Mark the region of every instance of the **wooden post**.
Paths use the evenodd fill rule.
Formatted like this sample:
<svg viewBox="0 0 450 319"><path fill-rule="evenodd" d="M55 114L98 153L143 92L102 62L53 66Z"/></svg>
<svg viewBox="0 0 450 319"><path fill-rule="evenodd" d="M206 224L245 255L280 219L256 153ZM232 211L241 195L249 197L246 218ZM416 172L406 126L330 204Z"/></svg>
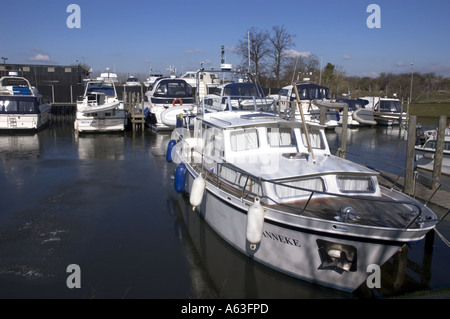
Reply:
<svg viewBox="0 0 450 319"><path fill-rule="evenodd" d="M321 125L325 125L326 121L327 111L326 113L327 109L323 106L319 106L320 110L320 123Z"/></svg>
<svg viewBox="0 0 450 319"><path fill-rule="evenodd" d="M441 171L442 167L443 153L444 148L445 130L447 121L447 117L444 115L439 116L439 125L437 135L437 143L434 158L433 168L433 172L432 177L440 182ZM433 180L432 185L432 189L435 190L439 185L439 183Z"/></svg>
<svg viewBox="0 0 450 319"><path fill-rule="evenodd" d="M343 114L342 123L341 142L338 152L338 156L345 159L347 134L348 120L348 105L349 104L345 103Z"/></svg>
<svg viewBox="0 0 450 319"><path fill-rule="evenodd" d="M414 164L415 152L416 130L416 116L410 116L409 118L408 127L406 159L406 168L405 179L404 192L410 195L414 194Z"/></svg>

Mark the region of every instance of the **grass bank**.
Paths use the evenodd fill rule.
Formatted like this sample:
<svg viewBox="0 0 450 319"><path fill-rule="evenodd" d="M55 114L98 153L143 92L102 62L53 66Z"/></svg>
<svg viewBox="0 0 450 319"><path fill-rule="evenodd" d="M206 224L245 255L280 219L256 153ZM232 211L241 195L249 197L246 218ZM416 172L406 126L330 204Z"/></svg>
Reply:
<svg viewBox="0 0 450 319"><path fill-rule="evenodd" d="M442 114L450 118L450 101L445 103L414 103L410 104L409 110L409 114L412 115L423 118L439 118ZM408 107L404 104L404 108Z"/></svg>

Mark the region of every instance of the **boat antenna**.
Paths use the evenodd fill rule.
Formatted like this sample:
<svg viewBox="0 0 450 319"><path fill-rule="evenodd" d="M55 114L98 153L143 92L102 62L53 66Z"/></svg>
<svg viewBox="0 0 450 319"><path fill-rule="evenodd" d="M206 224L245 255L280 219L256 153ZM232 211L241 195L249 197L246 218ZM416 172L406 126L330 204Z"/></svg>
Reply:
<svg viewBox="0 0 450 319"><path fill-rule="evenodd" d="M312 157L313 163L315 163L315 159L314 155L310 142L309 134L305 120L303 112L303 109L301 105L300 98L297 87L297 83L295 82L293 82L293 86L295 93L297 102L297 106L299 110L301 116L301 120L304 132L305 132L305 136L307 144L308 150Z"/></svg>
<svg viewBox="0 0 450 319"><path fill-rule="evenodd" d="M250 73L251 64L250 49L250 33L248 30L248 73Z"/></svg>

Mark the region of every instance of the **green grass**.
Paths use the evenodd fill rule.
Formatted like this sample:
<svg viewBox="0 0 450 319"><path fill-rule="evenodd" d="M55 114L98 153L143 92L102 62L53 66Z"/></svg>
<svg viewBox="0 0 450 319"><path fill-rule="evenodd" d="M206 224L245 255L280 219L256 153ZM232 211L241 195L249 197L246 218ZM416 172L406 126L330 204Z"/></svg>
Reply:
<svg viewBox="0 0 450 319"><path fill-rule="evenodd" d="M444 103L414 103L410 104L409 109L409 114L412 115L423 118L439 118L442 114L450 118L450 102L446 102ZM404 104L405 111L407 106Z"/></svg>

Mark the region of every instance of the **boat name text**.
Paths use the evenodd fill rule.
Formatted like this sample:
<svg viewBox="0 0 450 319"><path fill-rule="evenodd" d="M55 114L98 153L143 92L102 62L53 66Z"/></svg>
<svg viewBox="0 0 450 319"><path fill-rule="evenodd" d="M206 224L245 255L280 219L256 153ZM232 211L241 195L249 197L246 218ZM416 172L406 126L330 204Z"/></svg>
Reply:
<svg viewBox="0 0 450 319"><path fill-rule="evenodd" d="M263 234L264 237L267 238L286 244L298 247L302 247L301 246L300 242L296 239L291 238L277 234L268 231L264 231Z"/></svg>

